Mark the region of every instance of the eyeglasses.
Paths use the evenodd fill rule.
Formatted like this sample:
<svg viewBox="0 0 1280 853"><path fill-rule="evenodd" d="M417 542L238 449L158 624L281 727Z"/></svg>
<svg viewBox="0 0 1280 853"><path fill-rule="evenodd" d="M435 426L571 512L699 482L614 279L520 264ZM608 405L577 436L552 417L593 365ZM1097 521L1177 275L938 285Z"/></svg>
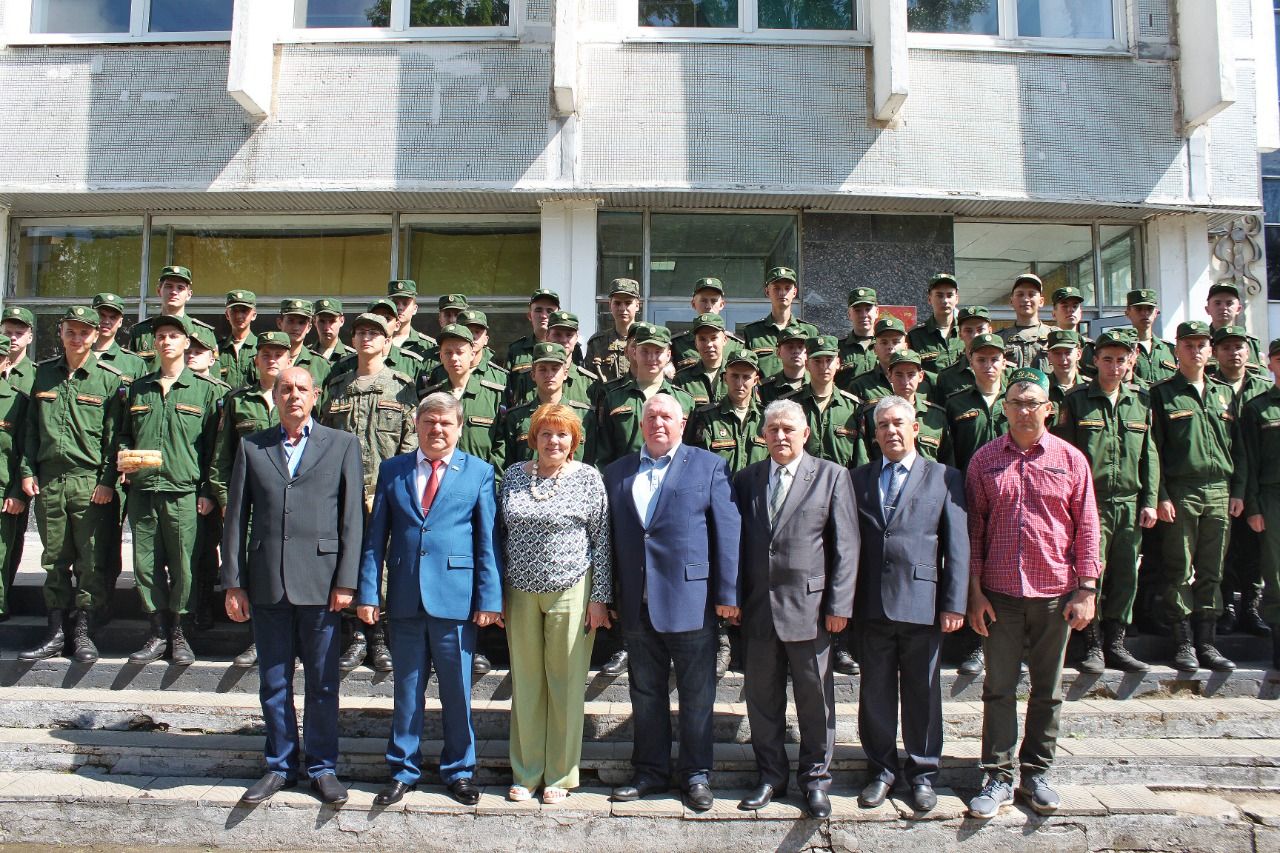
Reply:
<svg viewBox="0 0 1280 853"><path fill-rule="evenodd" d="M1005 399L1005 404L1013 409L1023 412L1029 413L1048 403L1048 401L1031 400L1023 399Z"/></svg>

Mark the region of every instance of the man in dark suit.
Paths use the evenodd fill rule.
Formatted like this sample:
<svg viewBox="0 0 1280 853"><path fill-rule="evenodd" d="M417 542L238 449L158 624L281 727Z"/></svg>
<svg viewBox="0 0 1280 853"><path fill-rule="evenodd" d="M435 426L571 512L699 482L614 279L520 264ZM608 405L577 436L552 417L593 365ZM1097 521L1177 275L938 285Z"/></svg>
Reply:
<svg viewBox="0 0 1280 853"><path fill-rule="evenodd" d="M810 433L804 409L792 400L778 400L766 407L763 430L771 458L745 467L734 479L734 493L743 517L740 569L742 635L745 643L745 697L761 785L738 804L742 810L757 810L785 792L790 771L785 750L787 676L790 671L800 733L797 779L811 816L829 817L830 766L835 742L835 708L831 653L832 636L845 629L852 612L860 543L856 507L848 469L803 452Z"/></svg>
<svg viewBox="0 0 1280 853"><path fill-rule="evenodd" d="M879 400L873 414L875 434L883 458L853 471L862 547L855 601L855 630L863 662L859 702L859 736L874 775L858 799L868 809L882 804L897 780L904 777L910 785L914 807L924 813L937 806L932 784L939 768L943 734L940 671L941 635L962 628L967 601L969 547L963 477L959 471L916 453L918 430L915 405L896 395ZM896 745L899 692L906 762L901 769Z"/></svg>
<svg viewBox="0 0 1280 853"><path fill-rule="evenodd" d="M267 732L266 757L268 772L242 796L244 803L259 803L297 781L300 754L293 694L294 658L302 658L305 676L304 734L311 785L326 803L342 804L348 796L335 774L338 751L339 615L351 603L359 567L362 521L362 474L359 445L354 435L320 426L310 416L318 395L311 374L301 367L281 371L272 393L281 424L244 437L238 447L226 504L221 576L228 614L233 621L246 622L252 609L254 638L257 645L261 704Z"/></svg>
<svg viewBox="0 0 1280 853"><path fill-rule="evenodd" d="M489 463L456 449L463 427L463 405L449 393L431 393L419 403L415 417L419 449L381 462L360 568L357 616L368 625L378 622L383 564L387 565L386 597L395 680L392 726L386 757L394 778L374 799L378 806L392 805L415 787L422 774L420 747L425 706L424 693L433 665L439 685L444 739L440 761L441 778L457 801L473 806L480 797L472 778L476 767L476 742L470 708L472 665L478 628L502 623L501 573L495 545L495 471Z"/></svg>
<svg viewBox="0 0 1280 853"><path fill-rule="evenodd" d="M738 615L737 569L740 517L732 499L726 463L713 453L681 443L685 418L678 398L657 393L643 404L641 424L644 447L610 464L603 472L611 509L615 590L614 605L619 614L630 659L630 695L633 711L633 780L613 790L613 799L624 802L667 789L670 778L671 729L668 685L673 663L679 700L679 776L687 805L702 812L714 805L709 776L713 760L713 709L716 685L717 617L733 619Z"/></svg>

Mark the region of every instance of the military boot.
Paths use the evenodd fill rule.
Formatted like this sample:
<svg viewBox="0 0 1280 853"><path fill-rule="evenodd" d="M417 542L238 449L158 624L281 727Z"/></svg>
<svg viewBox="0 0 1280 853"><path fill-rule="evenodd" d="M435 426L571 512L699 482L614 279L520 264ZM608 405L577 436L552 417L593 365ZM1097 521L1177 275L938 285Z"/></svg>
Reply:
<svg viewBox="0 0 1280 853"><path fill-rule="evenodd" d="M364 662L367 652L367 642L363 627L355 618L344 616L342 620L349 633L349 641L339 660L339 668L342 673L351 672Z"/></svg>
<svg viewBox="0 0 1280 853"><path fill-rule="evenodd" d="M130 655L129 662L136 664L143 664L158 660L163 657L168 647L168 633L166 623L166 614L162 612L149 613L150 629L150 634L142 648Z"/></svg>
<svg viewBox="0 0 1280 853"><path fill-rule="evenodd" d="M1271 631L1261 616L1259 610L1261 602L1261 592L1255 589L1251 589L1242 595L1236 622L1236 629L1252 636L1264 638L1271 636Z"/></svg>
<svg viewBox="0 0 1280 853"><path fill-rule="evenodd" d="M33 649L20 653L19 659L26 661L45 660L61 654L65 645L66 637L63 625L65 617L65 611L61 609L53 609L48 612L47 616L48 630L45 639L41 645Z"/></svg>
<svg viewBox="0 0 1280 853"><path fill-rule="evenodd" d="M718 634L718 644L716 656L716 676L717 680L722 679L728 670L731 662L731 646L730 639L728 635L727 626L720 626Z"/></svg>
<svg viewBox="0 0 1280 853"><path fill-rule="evenodd" d="M73 628L73 659L81 663L90 663L99 660L99 653L91 636L94 625L91 615L87 609L80 609L75 613Z"/></svg>
<svg viewBox="0 0 1280 853"><path fill-rule="evenodd" d="M1200 667L1193 642L1190 622L1186 619L1180 619L1172 624L1176 648L1174 662L1175 669L1186 672L1194 672Z"/></svg>
<svg viewBox="0 0 1280 853"><path fill-rule="evenodd" d="M371 668L378 672L390 672L393 668L393 663L387 640L386 619L381 619L371 627L369 637L369 648L367 658Z"/></svg>
<svg viewBox="0 0 1280 853"><path fill-rule="evenodd" d="M1117 620L1104 620L1102 624L1104 639L1103 653L1105 665L1110 668L1128 673L1149 671L1149 665L1133 656L1128 650L1125 644L1126 625Z"/></svg>
<svg viewBox="0 0 1280 853"><path fill-rule="evenodd" d="M1218 651L1214 645L1216 638L1216 620L1213 616L1196 620L1194 624L1194 637L1195 649L1200 665L1214 672L1230 672L1236 670L1236 665Z"/></svg>
<svg viewBox="0 0 1280 853"><path fill-rule="evenodd" d="M195 655L184 634L184 619L177 614L172 614L173 627L170 635L171 645L171 660L174 665L184 666L189 665L195 661Z"/></svg>
<svg viewBox="0 0 1280 853"><path fill-rule="evenodd" d="M1081 632L1084 643L1083 655L1077 665L1080 672L1086 674L1102 674L1105 670L1102 638L1098 621L1095 619Z"/></svg>

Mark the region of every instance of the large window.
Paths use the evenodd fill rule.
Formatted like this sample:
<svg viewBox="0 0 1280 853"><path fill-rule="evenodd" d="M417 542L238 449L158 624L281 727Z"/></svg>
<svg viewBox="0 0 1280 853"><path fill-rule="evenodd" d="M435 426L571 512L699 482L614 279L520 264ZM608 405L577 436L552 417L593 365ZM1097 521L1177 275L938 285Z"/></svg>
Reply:
<svg viewBox="0 0 1280 853"><path fill-rule="evenodd" d="M38 34L96 35L137 38L170 34L227 36L231 30L233 0L30 0L30 32Z"/></svg>
<svg viewBox="0 0 1280 853"><path fill-rule="evenodd" d="M908 0L908 27L910 32L929 36L978 37L982 40L1078 42L1081 47L1122 47L1124 2L1120 0Z"/></svg>
<svg viewBox="0 0 1280 853"><path fill-rule="evenodd" d="M508 27L510 23L509 0L297 0L295 11L295 26L299 28L330 29L368 29L394 33L408 30L445 27Z"/></svg>
<svg viewBox="0 0 1280 853"><path fill-rule="evenodd" d="M137 297L142 267L143 225L141 217L117 220L88 219L51 221L25 220L17 228L17 253L12 295L20 299L50 299L65 307L66 298L89 298L97 292L110 291L127 298Z"/></svg>
<svg viewBox="0 0 1280 853"><path fill-rule="evenodd" d="M859 0L637 0L637 23L642 28L660 28L664 30L698 30L704 35L734 35L759 33L784 35L799 32L853 35L860 30Z"/></svg>

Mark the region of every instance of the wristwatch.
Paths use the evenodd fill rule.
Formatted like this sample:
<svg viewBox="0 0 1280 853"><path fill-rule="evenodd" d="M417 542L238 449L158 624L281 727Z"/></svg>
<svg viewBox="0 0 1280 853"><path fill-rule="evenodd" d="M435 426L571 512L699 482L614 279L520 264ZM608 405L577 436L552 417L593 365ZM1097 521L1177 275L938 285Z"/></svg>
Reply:
<svg viewBox="0 0 1280 853"><path fill-rule="evenodd" d="M1097 586L1078 586L1077 591L1080 592L1084 592L1089 594L1096 595L1098 591Z"/></svg>

